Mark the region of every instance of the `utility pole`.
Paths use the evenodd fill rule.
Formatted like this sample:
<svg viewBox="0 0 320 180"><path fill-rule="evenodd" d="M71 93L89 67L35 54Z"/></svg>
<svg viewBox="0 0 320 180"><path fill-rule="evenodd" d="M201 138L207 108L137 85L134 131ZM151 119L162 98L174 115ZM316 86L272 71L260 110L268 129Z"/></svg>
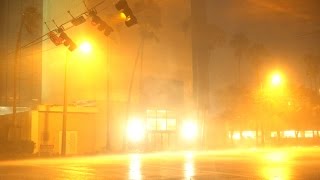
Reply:
<svg viewBox="0 0 320 180"><path fill-rule="evenodd" d="M63 114L62 125L62 129L61 152L61 156L65 156L66 154L66 128L67 114L68 98L68 94L67 90L68 90L67 86L68 84L67 82L68 78L67 76L68 72L69 54L70 53L67 48L66 53L65 65L64 68L65 68L64 73L64 92L63 109Z"/></svg>
<svg viewBox="0 0 320 180"><path fill-rule="evenodd" d="M203 124L202 137L202 145L205 138L205 131L204 131L206 124L205 124L207 116L206 115L209 108L209 68L208 70L209 65L210 53L208 45L207 36L208 33L207 30L206 0L191 0L191 19L192 35L191 33L192 39L192 50L193 72L193 82L194 104L196 105L198 117L198 122Z"/></svg>
<svg viewBox="0 0 320 180"><path fill-rule="evenodd" d="M111 52L109 48L112 47L109 44L109 40L107 39L107 57L106 66L107 70L106 75L107 76L106 79L106 97L107 101L106 108L106 124L107 128L106 141L106 151L110 151L110 117L110 63L110 52Z"/></svg>
<svg viewBox="0 0 320 180"><path fill-rule="evenodd" d="M25 18L26 12L24 12L21 17L20 27L19 28L18 35L16 43L15 55L14 57L13 74L13 108L12 117L12 121L14 124L16 120L16 116L17 100L17 84L18 62L18 57L20 53L21 41L22 32L25 21Z"/></svg>

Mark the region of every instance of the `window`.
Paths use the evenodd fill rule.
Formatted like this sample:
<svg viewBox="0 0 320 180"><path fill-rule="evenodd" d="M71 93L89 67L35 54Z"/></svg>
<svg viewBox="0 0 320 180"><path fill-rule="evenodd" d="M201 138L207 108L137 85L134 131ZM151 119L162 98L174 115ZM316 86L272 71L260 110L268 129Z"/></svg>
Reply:
<svg viewBox="0 0 320 180"><path fill-rule="evenodd" d="M148 110L146 111L147 115L147 122L148 130L153 131L171 131L176 130L176 119L174 114L172 111L164 110Z"/></svg>

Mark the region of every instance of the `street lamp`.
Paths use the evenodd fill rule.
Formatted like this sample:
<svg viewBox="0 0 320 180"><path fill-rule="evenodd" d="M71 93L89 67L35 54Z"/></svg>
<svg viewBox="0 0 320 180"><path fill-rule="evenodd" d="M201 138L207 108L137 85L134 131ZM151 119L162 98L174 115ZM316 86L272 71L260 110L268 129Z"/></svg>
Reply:
<svg viewBox="0 0 320 180"><path fill-rule="evenodd" d="M274 73L271 78L271 83L273 86L277 86L281 85L283 80L281 74L279 73Z"/></svg>
<svg viewBox="0 0 320 180"><path fill-rule="evenodd" d="M279 101L281 98L282 94L284 91L284 79L283 75L279 72L275 71L277 72L273 72L269 77L268 75L268 82L267 80L266 85L264 88L263 85L265 83L261 83L260 92L261 90L261 95L264 100L263 99L262 104L264 104L269 107L270 107L270 103L274 102L275 101ZM264 144L264 124L262 120L261 125L261 142L263 146ZM257 124L256 133L256 143L258 146L258 126ZM258 122L255 123L258 124Z"/></svg>
<svg viewBox="0 0 320 180"><path fill-rule="evenodd" d="M67 75L68 65L70 56L70 52L68 49L66 52L66 56L64 74L64 93L63 110L62 131L61 150L61 155L64 156L66 155L66 127L67 115L67 111L68 101L67 103L68 95L67 89L68 81ZM85 42L81 44L79 49L80 51L81 52L86 54L90 53L92 48L90 43L86 42Z"/></svg>
<svg viewBox="0 0 320 180"><path fill-rule="evenodd" d="M187 121L182 124L181 130L181 134L182 136L185 140L189 140L190 141L195 139L197 135L198 131L198 128L196 122L195 122L191 120Z"/></svg>
<svg viewBox="0 0 320 180"><path fill-rule="evenodd" d="M86 53L84 54L88 54L92 51L92 47L90 43L88 42L84 42L80 45L79 49L80 47L81 52Z"/></svg>

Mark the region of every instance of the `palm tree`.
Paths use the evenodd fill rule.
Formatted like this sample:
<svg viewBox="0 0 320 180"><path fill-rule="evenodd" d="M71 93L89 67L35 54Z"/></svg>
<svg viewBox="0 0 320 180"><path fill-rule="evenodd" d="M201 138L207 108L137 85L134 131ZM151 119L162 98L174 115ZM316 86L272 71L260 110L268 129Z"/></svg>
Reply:
<svg viewBox="0 0 320 180"><path fill-rule="evenodd" d="M137 16L139 27L140 25L140 34L141 40L137 53L132 73L131 75L129 89L127 103L127 108L126 112L127 116L125 124L127 125L127 121L129 117L130 111L131 97L134 78L137 67L138 62L140 59L140 73L139 81L140 103L140 109L138 110L141 110L142 104L141 102L142 98L142 91L143 69L143 57L144 51L145 41L149 39L156 40L154 41L159 42L159 39L157 35L156 36L156 31L160 29L162 26L162 22L161 9L159 5L153 0L139 0L134 6L134 11L140 16ZM127 149L126 148L126 136L124 132L123 139L123 150Z"/></svg>
<svg viewBox="0 0 320 180"><path fill-rule="evenodd" d="M259 43L253 43L248 49L248 58L253 68L255 74L256 74L257 81L260 85L261 83L261 72L263 67L264 61L265 58L269 56L269 52L268 51L263 44Z"/></svg>
<svg viewBox="0 0 320 180"><path fill-rule="evenodd" d="M304 58L305 69L307 77L309 78L310 88L315 91L316 91L319 86L319 69L320 65L319 58L320 60L319 56L312 54L306 54Z"/></svg>
<svg viewBox="0 0 320 180"><path fill-rule="evenodd" d="M257 78L256 81L259 86L258 89L258 99L261 100L262 92L262 85L261 74L262 68L264 61L263 61L266 56L268 56L268 52L264 45L259 43L254 43L249 47L248 56ZM256 118L256 143L258 146L258 138L259 124L262 132L261 139L262 145L264 142L264 124L262 121L258 121L258 119L264 118L260 116L261 117ZM263 114L261 111L259 114ZM260 101L260 103L264 103L262 102Z"/></svg>
<svg viewBox="0 0 320 180"><path fill-rule="evenodd" d="M13 71L13 105L12 122L15 123L16 119L17 96L17 85L18 63L18 59L21 49L21 42L23 31L24 26L28 32L32 34L33 32L39 28L38 26L37 28L37 22L39 21L40 15L35 7L26 7L21 17L20 25L17 38L16 45L14 60Z"/></svg>
<svg viewBox="0 0 320 180"><path fill-rule="evenodd" d="M238 89L240 86L241 82L241 62L247 51L250 43L248 38L247 37L244 33L236 33L238 34L234 34L230 42L231 47L234 49L234 53L237 58L238 62L238 74L237 72L238 78Z"/></svg>
<svg viewBox="0 0 320 180"><path fill-rule="evenodd" d="M208 28L209 29L208 36L208 45L210 52L209 64L209 68L213 68L214 66L214 59L213 61L214 52L226 42L226 34L224 30L215 25L209 25ZM209 105L212 100L211 96L212 92L212 81L214 78L214 72L211 70L209 70L209 93L209 101L210 99Z"/></svg>

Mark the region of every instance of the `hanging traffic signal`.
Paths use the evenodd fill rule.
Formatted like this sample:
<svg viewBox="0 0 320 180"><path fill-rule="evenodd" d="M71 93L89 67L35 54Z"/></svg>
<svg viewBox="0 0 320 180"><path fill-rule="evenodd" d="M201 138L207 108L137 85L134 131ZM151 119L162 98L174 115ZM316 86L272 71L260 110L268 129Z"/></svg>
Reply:
<svg viewBox="0 0 320 180"><path fill-rule="evenodd" d="M104 31L104 33L107 37L108 36L114 31L112 27L110 26L98 16L95 14L98 14L94 11L90 11L92 12L89 12L89 14L92 18L91 24L94 26L98 26L98 30L100 31Z"/></svg>
<svg viewBox="0 0 320 180"><path fill-rule="evenodd" d="M115 8L119 11L123 11L122 12L126 17L125 25L128 27L130 27L138 23L137 20L137 19L134 15L132 11L128 5L127 1L125 0L120 0L115 4Z"/></svg>
<svg viewBox="0 0 320 180"><path fill-rule="evenodd" d="M77 26L85 22L86 21L84 17L82 16L78 16L80 17L73 18L71 21L71 23L75 26Z"/></svg>
<svg viewBox="0 0 320 180"><path fill-rule="evenodd" d="M54 31L50 31L48 34L49 37L52 42L57 46L62 44L63 43L63 39L62 39L59 37L58 36Z"/></svg>
<svg viewBox="0 0 320 180"><path fill-rule="evenodd" d="M130 27L136 24L137 24L137 20L135 16L129 16L129 18L127 18L126 22L125 20L125 25L128 27Z"/></svg>
<svg viewBox="0 0 320 180"><path fill-rule="evenodd" d="M118 0L120 1L116 3L115 6L118 11L122 10L126 8L128 8L128 4L127 4L126 0Z"/></svg>
<svg viewBox="0 0 320 180"><path fill-rule="evenodd" d="M72 20L70 22L75 26L77 26L85 22L86 22L86 20L83 15L77 16L79 17L74 17L71 13L70 11L67 11L72 18Z"/></svg>
<svg viewBox="0 0 320 180"><path fill-rule="evenodd" d="M77 47L76 45L69 37L66 33L62 31L60 34L59 39L60 37L63 41L63 43L65 46L69 46L69 48L67 48L71 51L74 51Z"/></svg>

